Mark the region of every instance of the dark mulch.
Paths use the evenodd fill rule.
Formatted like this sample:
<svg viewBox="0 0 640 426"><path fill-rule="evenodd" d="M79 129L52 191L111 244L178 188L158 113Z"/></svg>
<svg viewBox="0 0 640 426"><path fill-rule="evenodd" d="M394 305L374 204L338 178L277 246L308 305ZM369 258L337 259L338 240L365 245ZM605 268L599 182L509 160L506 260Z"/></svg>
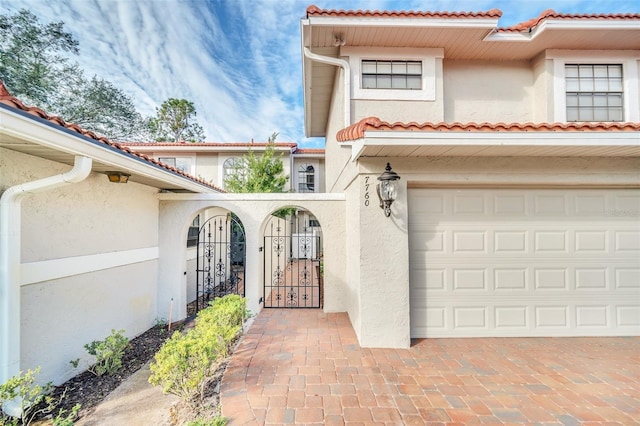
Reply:
<svg viewBox="0 0 640 426"><path fill-rule="evenodd" d="M59 408L70 410L77 403L81 404L80 418L92 412L96 405L130 376L137 371L149 361L161 347L165 340L169 338L176 328L174 323L171 332L167 331L167 326L156 326L130 341L123 358L121 368L112 375L97 376L87 370L54 389L54 396L59 397L66 390L66 395Z"/></svg>

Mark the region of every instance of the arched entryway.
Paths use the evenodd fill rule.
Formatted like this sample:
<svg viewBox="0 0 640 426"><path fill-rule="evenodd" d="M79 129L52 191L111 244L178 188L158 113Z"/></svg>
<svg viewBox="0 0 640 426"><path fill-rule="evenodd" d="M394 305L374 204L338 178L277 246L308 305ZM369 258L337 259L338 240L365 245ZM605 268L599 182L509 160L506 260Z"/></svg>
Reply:
<svg viewBox="0 0 640 426"><path fill-rule="evenodd" d="M323 308L323 260L322 231L319 221L308 210L294 207L285 207L273 213L265 224L263 236L263 264L264 268L263 283L263 307L268 308Z"/></svg>
<svg viewBox="0 0 640 426"><path fill-rule="evenodd" d="M197 216L189 230L188 247L190 243L195 249L195 256L190 263L192 270L191 297L187 308L188 316L192 316L202 309L208 306L209 302L216 298L231 294L245 295L246 257L246 238L244 226L238 217L231 212L219 209L212 211L205 211Z"/></svg>

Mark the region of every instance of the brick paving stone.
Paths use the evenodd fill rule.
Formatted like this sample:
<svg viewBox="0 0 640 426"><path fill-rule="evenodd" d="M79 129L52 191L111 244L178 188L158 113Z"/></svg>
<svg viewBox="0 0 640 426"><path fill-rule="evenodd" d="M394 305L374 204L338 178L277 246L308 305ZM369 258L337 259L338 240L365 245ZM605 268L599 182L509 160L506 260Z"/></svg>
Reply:
<svg viewBox="0 0 640 426"><path fill-rule="evenodd" d="M539 424L637 424L640 417L640 338L415 339L410 349L372 349L360 347L347 315L308 309L290 310L268 309L261 312L240 342L229 363L221 385L222 414L230 418L229 424L333 424L340 425L411 424L516 423Z"/></svg>

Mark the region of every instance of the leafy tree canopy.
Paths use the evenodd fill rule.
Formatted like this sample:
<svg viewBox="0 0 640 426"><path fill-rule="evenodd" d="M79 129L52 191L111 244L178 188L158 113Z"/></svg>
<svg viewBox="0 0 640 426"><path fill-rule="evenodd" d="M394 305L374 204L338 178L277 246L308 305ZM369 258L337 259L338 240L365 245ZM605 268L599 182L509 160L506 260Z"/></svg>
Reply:
<svg viewBox="0 0 640 426"><path fill-rule="evenodd" d="M225 178L225 187L229 192L244 193L277 193L284 192L284 188L288 180L288 176L284 174L283 164L281 159L282 155L277 155L275 151L275 143L278 133L274 133L269 137L267 146L263 154L258 156L251 150L237 162L234 168L234 172Z"/></svg>
<svg viewBox="0 0 640 426"><path fill-rule="evenodd" d="M163 102L160 108L156 108L157 114L155 118L150 119L149 124L156 141L181 142L179 141L202 142L205 138L202 127L195 121L196 111L193 103L185 99L179 99L171 98Z"/></svg>
<svg viewBox="0 0 640 426"><path fill-rule="evenodd" d="M56 90L60 82L64 80L66 74L77 71L77 64L70 63L66 55L71 54L78 54L78 41L73 38L72 34L63 30L63 21L55 22L44 25L39 23L37 17L27 9L22 9L14 16L0 15L0 77L13 95L34 103L42 105L46 103L48 95Z"/></svg>

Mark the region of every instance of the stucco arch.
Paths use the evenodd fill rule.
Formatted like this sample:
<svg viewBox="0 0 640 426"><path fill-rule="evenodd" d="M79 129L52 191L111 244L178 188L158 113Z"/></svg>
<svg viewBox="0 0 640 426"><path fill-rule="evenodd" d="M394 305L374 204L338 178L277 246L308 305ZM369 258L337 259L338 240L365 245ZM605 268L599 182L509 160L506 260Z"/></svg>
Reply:
<svg viewBox="0 0 640 426"><path fill-rule="evenodd" d="M345 290L346 282L346 266L343 261L345 257L345 198L342 194L188 194L162 193L158 195L160 200L158 286L158 318L168 318L168 311L172 298L174 308L172 320L185 319L187 298L185 269L186 249L186 236L189 225L197 213L213 207L219 207L233 212L242 221L246 236L246 262L245 291L248 307L253 313L258 313L262 308L260 302L261 292L260 251L263 227L271 213L286 206L297 206L313 213L322 226L324 242L324 261L325 265L324 288L325 299L324 312L346 312Z"/></svg>

